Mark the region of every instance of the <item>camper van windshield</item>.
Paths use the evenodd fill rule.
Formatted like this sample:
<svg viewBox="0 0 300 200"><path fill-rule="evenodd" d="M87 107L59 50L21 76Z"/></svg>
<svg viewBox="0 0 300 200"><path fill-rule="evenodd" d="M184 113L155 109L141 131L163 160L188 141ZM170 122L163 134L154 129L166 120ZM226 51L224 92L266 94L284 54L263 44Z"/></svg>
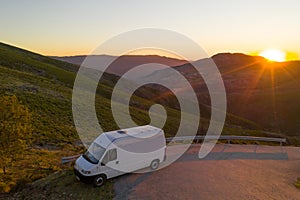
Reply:
<svg viewBox="0 0 300 200"><path fill-rule="evenodd" d="M94 164L97 164L104 153L105 152L105 148L102 147L96 143L92 143L88 150L83 154L83 157L88 161Z"/></svg>

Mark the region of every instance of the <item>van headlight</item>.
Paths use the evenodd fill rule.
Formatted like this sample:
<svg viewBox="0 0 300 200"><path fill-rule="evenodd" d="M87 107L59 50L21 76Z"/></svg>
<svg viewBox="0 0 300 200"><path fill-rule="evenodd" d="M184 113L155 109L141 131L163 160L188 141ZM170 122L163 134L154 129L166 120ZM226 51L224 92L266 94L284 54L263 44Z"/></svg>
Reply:
<svg viewBox="0 0 300 200"><path fill-rule="evenodd" d="M91 174L91 171L85 170L82 169L81 172L85 174Z"/></svg>

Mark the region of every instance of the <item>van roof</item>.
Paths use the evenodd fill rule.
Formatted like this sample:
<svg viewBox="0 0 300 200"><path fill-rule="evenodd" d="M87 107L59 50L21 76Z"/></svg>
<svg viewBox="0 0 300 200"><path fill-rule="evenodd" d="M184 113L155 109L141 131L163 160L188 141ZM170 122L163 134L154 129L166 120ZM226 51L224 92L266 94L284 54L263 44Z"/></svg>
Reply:
<svg viewBox="0 0 300 200"><path fill-rule="evenodd" d="M146 126L141 126L130 128L118 130L107 132L102 133L100 136L98 136L94 142L106 148L110 143L118 139L132 136L135 137L140 138L144 138L151 137L155 135L160 132L161 132L162 129L149 125L144 125Z"/></svg>

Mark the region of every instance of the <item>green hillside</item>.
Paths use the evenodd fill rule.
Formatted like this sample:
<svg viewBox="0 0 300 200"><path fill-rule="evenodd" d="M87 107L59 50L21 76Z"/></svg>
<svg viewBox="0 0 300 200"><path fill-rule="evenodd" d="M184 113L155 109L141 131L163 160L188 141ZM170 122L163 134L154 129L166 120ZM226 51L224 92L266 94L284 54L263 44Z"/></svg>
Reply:
<svg viewBox="0 0 300 200"><path fill-rule="evenodd" d="M80 145L80 141L74 126L72 115L72 106L71 102L73 82L74 82L78 66L59 61L4 44L0 43L0 96L8 96L15 95L22 104L29 108L32 118L33 133L32 134L32 142L25 153L24 157L17 160L9 167L6 174L0 171L0 191L8 191L12 188L37 179L61 169L60 160L62 156L72 155L80 153L85 149ZM104 78L101 82L97 91L96 102L96 106L98 117L104 130L113 130L118 128L113 120L110 109L110 99L113 83L118 78L113 75L105 74ZM152 103L139 97L133 98L146 106L142 107L132 107L131 110L133 119L140 124L145 124L149 123L149 118L146 107L150 107ZM180 113L173 109L167 109L169 117L166 127L168 134L175 132L180 118Z"/></svg>

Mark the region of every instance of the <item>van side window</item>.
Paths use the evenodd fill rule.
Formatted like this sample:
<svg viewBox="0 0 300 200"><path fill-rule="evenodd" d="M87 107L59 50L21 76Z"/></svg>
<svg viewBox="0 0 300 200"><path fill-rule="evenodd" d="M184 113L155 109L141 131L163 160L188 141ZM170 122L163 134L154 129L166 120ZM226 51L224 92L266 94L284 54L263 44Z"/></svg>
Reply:
<svg viewBox="0 0 300 200"><path fill-rule="evenodd" d="M104 164L107 164L109 162L117 159L117 149L112 149L107 152L102 160L103 165Z"/></svg>
<svg viewBox="0 0 300 200"><path fill-rule="evenodd" d="M109 161L112 161L117 159L117 149L111 149L109 152Z"/></svg>

